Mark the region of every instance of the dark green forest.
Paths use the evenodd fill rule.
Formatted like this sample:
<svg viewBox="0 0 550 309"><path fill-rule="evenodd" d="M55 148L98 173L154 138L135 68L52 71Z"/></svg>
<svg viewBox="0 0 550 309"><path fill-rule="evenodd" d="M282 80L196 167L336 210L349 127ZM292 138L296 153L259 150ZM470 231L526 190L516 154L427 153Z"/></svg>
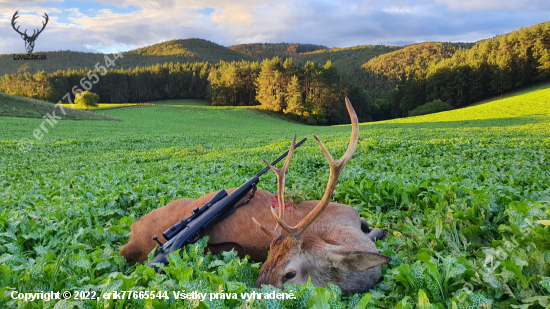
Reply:
<svg viewBox="0 0 550 309"><path fill-rule="evenodd" d="M27 73L15 75L6 75L0 79L0 92L54 102L61 100L65 103L69 103L66 93L70 94L71 103L79 89L88 90L84 87L90 87L91 91L99 95L101 103L130 103L145 102L166 99L205 99L207 95L208 79L211 64L204 62L173 64L173 63L143 67L136 67L132 69L111 69L106 72L91 71L88 78L87 70L76 70L58 71L52 74L48 74L42 71L34 74ZM97 79L91 75L92 74L97 74ZM99 79L96 85L91 84Z"/></svg>
<svg viewBox="0 0 550 309"><path fill-rule="evenodd" d="M315 62L309 61L304 65L294 63L293 58L287 58L284 62L278 57L271 59L266 59L261 62L241 62L223 63L213 68L210 74L211 94L208 98L211 105L254 105L259 103L264 109L283 113L292 118L310 124L332 124L345 123L350 120L346 115L346 111L342 103L345 97L350 95L350 87L340 76L337 69L333 66L330 60L323 65ZM368 120L368 115L365 111L364 100L356 100L355 104L358 115L362 120Z"/></svg>
<svg viewBox="0 0 550 309"><path fill-rule="evenodd" d="M102 103L144 102L165 99L184 99L189 98L206 99L211 105L259 105L263 108L309 124L338 124L347 122L346 110L342 109L344 97L348 96L355 107L361 121L381 120L406 116L413 110L427 112L434 106L449 108L461 107L550 79L550 21L475 43L420 43L403 47L385 46L361 46L337 49L322 49L305 53L303 49L321 47L302 44L253 44L239 45L239 52L200 39L176 40L123 53L123 58L116 59L116 65L106 72L92 90L100 96ZM0 92L57 102L69 91L72 98L79 88L91 87L89 74L101 74L96 71L90 72L85 68L33 73L28 68L16 74L0 76ZM96 62L104 63L105 56L100 54L68 53L76 59L64 61L68 65L88 59L91 69ZM261 52L274 56L259 60Z"/></svg>
<svg viewBox="0 0 550 309"><path fill-rule="evenodd" d="M475 44L471 43L453 43L425 42L427 43L412 44L396 51L385 53L371 59L361 66L362 73L359 81L366 89L391 91L404 79L416 72L424 72L432 63L436 63L444 59L452 57L459 48L469 49Z"/></svg>
<svg viewBox="0 0 550 309"><path fill-rule="evenodd" d="M359 46L344 48L336 48L321 50L300 54L295 57L295 61L299 63L306 63L307 61L311 61L319 63L325 63L330 60L334 66L345 79L350 83L357 86L361 86L364 73L364 71L361 67L364 63L379 56L399 50L404 47L396 46L374 45L363 45Z"/></svg>

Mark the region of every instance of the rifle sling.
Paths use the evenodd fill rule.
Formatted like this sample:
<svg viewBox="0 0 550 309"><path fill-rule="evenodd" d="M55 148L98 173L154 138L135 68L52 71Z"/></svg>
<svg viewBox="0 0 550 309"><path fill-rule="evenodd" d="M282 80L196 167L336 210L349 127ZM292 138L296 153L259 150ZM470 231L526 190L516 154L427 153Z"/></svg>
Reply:
<svg viewBox="0 0 550 309"><path fill-rule="evenodd" d="M240 202L236 204L234 208L236 209L236 208L249 203L250 201L254 196L258 186L254 185L252 190L250 192L248 198L247 198Z"/></svg>

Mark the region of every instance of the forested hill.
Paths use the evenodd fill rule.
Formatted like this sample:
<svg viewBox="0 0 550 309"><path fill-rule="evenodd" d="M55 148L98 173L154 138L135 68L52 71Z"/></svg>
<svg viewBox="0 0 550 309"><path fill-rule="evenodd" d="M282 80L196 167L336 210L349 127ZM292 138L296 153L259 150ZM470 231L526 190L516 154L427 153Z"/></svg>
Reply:
<svg viewBox="0 0 550 309"><path fill-rule="evenodd" d="M343 48L328 48L324 46L311 44L267 43L256 43L254 44L245 44L230 46L229 48L247 55L264 59L271 59L278 56L282 61L288 58L293 58L295 63L305 64L309 61L311 61L323 64L330 60L333 66L338 70L340 74L353 84L358 84L362 74L364 71L360 68L364 63L375 57L401 49L402 47L398 46L370 45L365 45Z"/></svg>
<svg viewBox="0 0 550 309"><path fill-rule="evenodd" d="M449 43L428 42L408 45L401 49L392 52L379 55L364 63L361 67L366 73L378 78L368 78L363 85L370 89L381 89L392 90L401 79L414 73L423 72L432 64L453 56L456 51L461 48L469 49L475 44L471 43Z"/></svg>
<svg viewBox="0 0 550 309"><path fill-rule="evenodd" d="M360 80L364 72L361 67L364 63L378 56L399 50L404 47L396 46L374 45L363 45L359 46L344 48L336 48L319 50L312 52L299 54L293 58L295 62L304 64L308 61L311 61L323 64L330 60L339 73L354 85L360 85Z"/></svg>
<svg viewBox="0 0 550 309"><path fill-rule="evenodd" d="M228 62L232 61L249 60L247 61L257 60L257 58L242 54L231 49L203 39L179 39L165 42L146 47L133 50L126 53L125 54L144 56L174 56L183 57L184 61L180 61L180 63L187 62L203 62L207 61L212 63L216 63L220 61L224 61ZM155 64L157 63L149 63L149 65Z"/></svg>
<svg viewBox="0 0 550 309"><path fill-rule="evenodd" d="M229 47L231 50L262 59L269 59L276 57L283 59L290 57L294 57L299 54L321 50L326 50L327 46L308 44L277 43L253 43L251 44L243 44L231 46Z"/></svg>
<svg viewBox="0 0 550 309"><path fill-rule="evenodd" d="M220 61L238 61L243 60L252 61L258 59L232 50L226 47L201 39L185 39L183 40L174 40L138 49L123 53L123 58L116 59L116 68L131 68L148 66L173 62L173 63L202 62L217 63ZM103 63L105 54L96 53L89 53L66 51L59 51L55 52L46 52L47 60L41 61L17 61L13 59L13 54L4 55L0 55L0 75L28 72L33 74L41 70L51 73L59 70L93 68L97 62ZM43 54L41 51L34 54Z"/></svg>
<svg viewBox="0 0 550 309"><path fill-rule="evenodd" d="M462 107L490 97L504 94L517 89L550 80L550 21L477 42L473 46L436 43L426 43L409 46L401 50L372 59L363 65L364 88L374 97L380 99L379 103L385 106L384 118L393 118L405 116L412 110L426 103L438 100L449 104L453 107Z"/></svg>

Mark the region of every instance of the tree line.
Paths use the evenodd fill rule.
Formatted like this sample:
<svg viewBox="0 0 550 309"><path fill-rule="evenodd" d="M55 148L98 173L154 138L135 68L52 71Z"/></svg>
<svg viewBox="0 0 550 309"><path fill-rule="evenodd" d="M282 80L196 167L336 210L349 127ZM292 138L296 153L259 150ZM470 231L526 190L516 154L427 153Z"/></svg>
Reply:
<svg viewBox="0 0 550 309"><path fill-rule="evenodd" d="M68 92L73 102L76 94L72 89L90 90L99 95L101 103L134 103L168 99L205 99L208 94L208 75L212 65L207 62L197 62L195 63L171 63L146 67L138 67L131 69L112 69L104 73L95 70L91 71L87 69L60 71L50 74L40 71L32 75L27 72L23 74L5 75L0 78L0 92L54 102L61 100ZM91 87L86 85L88 80L94 80L88 78L88 73L98 75L99 82Z"/></svg>
<svg viewBox="0 0 550 309"><path fill-rule="evenodd" d="M287 57L293 57L298 54L327 49L327 47L325 46L310 44L275 43L253 43L251 44L243 44L230 46L229 49L251 56L261 59L270 59L277 57L283 59Z"/></svg>
<svg viewBox="0 0 550 309"><path fill-rule="evenodd" d="M358 116L364 121L369 120L368 110L364 106L365 102L353 96L359 91L342 81L335 67L328 61L323 65L309 61L304 65L295 65L292 58L287 58L284 62L277 57L260 62L236 61L211 64L206 62L166 64L128 69L112 69L104 73L87 69L60 71L50 74L40 71L32 75L29 73L0 76L0 92L54 102L59 102L68 92L73 103L78 89L89 90L98 94L102 103L136 103L167 99L206 99L211 105L261 105L264 109L285 114L289 117L311 124L336 124L349 122L343 101L347 94L357 107ZM95 85L91 84L93 74L98 75L99 82Z"/></svg>
<svg viewBox="0 0 550 309"><path fill-rule="evenodd" d="M211 105L254 105L259 104L266 110L283 113L292 118L311 124L339 124L349 122L344 103L344 97L349 96L356 108L359 117L364 120L369 120L368 110L365 105L369 103L357 96L358 90L343 81L330 60L323 65L315 62L309 61L304 65L294 63L293 58L287 58L283 62L278 56L272 59L264 59L261 63L241 61L242 62L221 63L212 69L210 74L211 94L208 98Z"/></svg>

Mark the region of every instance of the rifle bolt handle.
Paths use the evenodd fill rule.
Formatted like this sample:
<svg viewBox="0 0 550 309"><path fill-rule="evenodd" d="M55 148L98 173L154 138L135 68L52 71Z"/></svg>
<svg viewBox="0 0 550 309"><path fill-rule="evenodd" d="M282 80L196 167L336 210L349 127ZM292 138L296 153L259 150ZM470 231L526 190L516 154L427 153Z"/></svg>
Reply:
<svg viewBox="0 0 550 309"><path fill-rule="evenodd" d="M198 207L194 207L192 210L193 213L195 214L199 212L199 208Z"/></svg>
<svg viewBox="0 0 550 309"><path fill-rule="evenodd" d="M153 240L157 242L160 246L161 247L164 245L159 241L157 236L155 235L151 238L153 238Z"/></svg>

